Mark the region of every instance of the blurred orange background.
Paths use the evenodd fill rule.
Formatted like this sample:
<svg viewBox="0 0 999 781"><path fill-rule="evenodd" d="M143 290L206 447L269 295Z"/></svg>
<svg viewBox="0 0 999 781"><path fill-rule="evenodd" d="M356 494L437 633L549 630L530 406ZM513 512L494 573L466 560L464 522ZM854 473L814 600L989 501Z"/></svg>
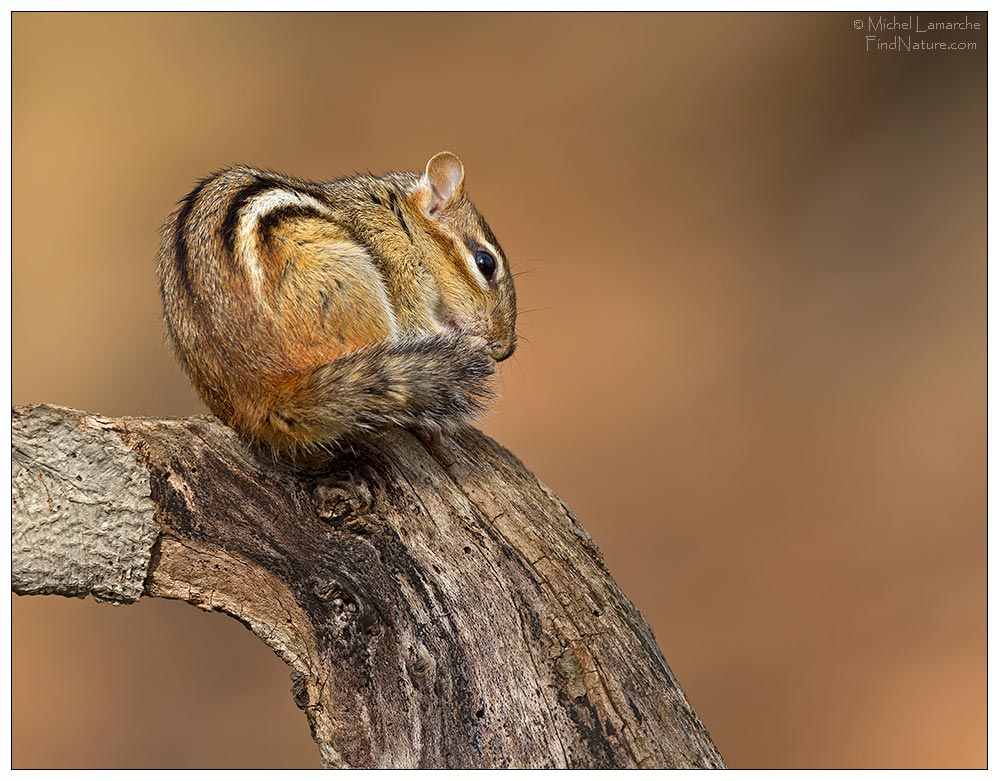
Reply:
<svg viewBox="0 0 999 781"><path fill-rule="evenodd" d="M599 544L616 579L645 616L692 703L733 767L984 767L986 754L986 15L971 15L984 29L934 39L977 42L977 51L868 51L852 14L463 15L13 14L13 401L51 402L110 415L182 416L206 412L163 344L154 261L161 221L201 175L237 161L320 180L361 170L417 169L442 148L463 156L469 190L516 266L524 341L502 372L503 399L483 428L518 455L572 507ZM234 620L154 599L124 608L53 597L13 598L13 763L15 767L319 766L283 663Z"/></svg>

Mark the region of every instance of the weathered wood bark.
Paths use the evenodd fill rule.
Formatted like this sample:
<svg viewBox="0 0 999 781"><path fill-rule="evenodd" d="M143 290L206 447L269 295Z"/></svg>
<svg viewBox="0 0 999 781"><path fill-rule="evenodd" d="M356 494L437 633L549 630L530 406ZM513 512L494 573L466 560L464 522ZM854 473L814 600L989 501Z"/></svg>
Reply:
<svg viewBox="0 0 999 781"><path fill-rule="evenodd" d="M294 467L257 454L214 419L109 419L62 408L39 406L13 410L13 589L20 594L52 593L127 602L145 595L181 599L204 609L224 611L244 623L291 666L295 700L306 713L324 765L361 767L723 767L723 761L675 680L643 619L609 575L597 547L566 506L512 455L473 428L435 444L396 430L342 455Z"/></svg>

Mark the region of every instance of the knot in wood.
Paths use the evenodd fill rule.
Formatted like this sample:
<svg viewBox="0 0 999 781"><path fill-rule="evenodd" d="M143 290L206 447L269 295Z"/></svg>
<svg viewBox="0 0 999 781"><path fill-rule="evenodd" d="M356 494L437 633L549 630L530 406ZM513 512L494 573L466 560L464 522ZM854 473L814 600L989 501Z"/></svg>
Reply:
<svg viewBox="0 0 999 781"><path fill-rule="evenodd" d="M322 601L328 603L333 611L339 613L353 613L357 611L357 602L350 595L345 593L341 586L334 580L317 580L314 584L312 590L314 595Z"/></svg>
<svg viewBox="0 0 999 781"><path fill-rule="evenodd" d="M430 678L436 666L435 661L426 648L421 644L416 646L410 646L408 650L408 657L406 661L406 669L411 679L416 680L424 680Z"/></svg>
<svg viewBox="0 0 999 781"><path fill-rule="evenodd" d="M370 489L365 481L355 478L348 484L336 482L320 482L314 487L312 495L318 517L325 520L337 528L352 519L370 512L373 504L373 498Z"/></svg>

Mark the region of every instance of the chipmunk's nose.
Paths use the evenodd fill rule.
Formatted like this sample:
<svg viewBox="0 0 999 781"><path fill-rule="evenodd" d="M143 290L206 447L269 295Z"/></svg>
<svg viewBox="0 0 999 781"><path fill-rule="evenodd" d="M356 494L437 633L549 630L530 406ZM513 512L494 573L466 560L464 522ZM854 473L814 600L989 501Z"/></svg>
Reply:
<svg viewBox="0 0 999 781"><path fill-rule="evenodd" d="M505 360L511 356L515 350L516 346L516 338L514 337L505 342L497 341L490 342L489 346L492 357L498 362Z"/></svg>

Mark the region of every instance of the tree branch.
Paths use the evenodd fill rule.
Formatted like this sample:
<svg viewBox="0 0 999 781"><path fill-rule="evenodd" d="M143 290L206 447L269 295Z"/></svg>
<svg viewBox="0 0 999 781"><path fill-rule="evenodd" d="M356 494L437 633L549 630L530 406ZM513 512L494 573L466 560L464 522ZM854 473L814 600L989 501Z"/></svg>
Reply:
<svg viewBox="0 0 999 781"><path fill-rule="evenodd" d="M722 759L670 671L646 624L610 576L594 543L565 505L511 454L473 428L431 444L404 430L392 431L347 453L292 466L255 453L215 419L109 419L62 408L39 406L13 410L13 589L20 594L59 594L130 603L143 595L182 599L203 609L224 611L244 623L291 666L295 701L306 713L324 765L337 767L724 767Z"/></svg>

